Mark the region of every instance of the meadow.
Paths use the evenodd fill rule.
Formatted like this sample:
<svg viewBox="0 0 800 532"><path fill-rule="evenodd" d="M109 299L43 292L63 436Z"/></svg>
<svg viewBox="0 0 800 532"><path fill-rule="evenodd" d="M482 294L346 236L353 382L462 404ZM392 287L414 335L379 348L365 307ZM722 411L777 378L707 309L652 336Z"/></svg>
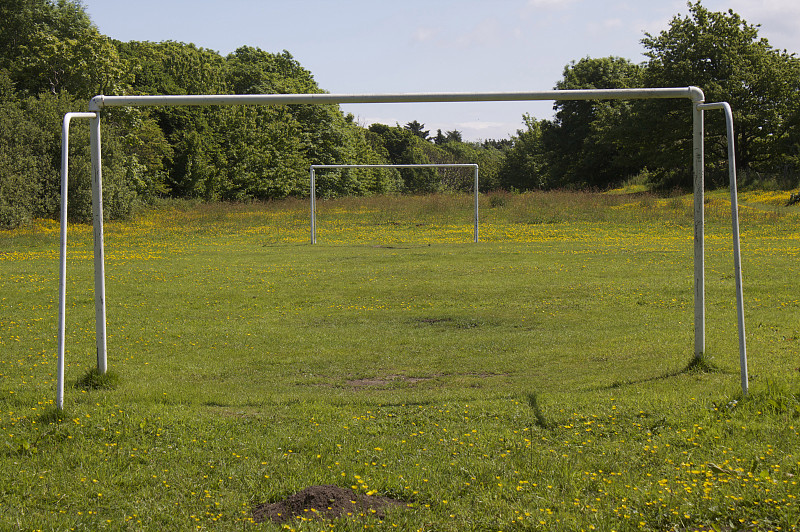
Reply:
<svg viewBox="0 0 800 532"><path fill-rule="evenodd" d="M725 190L706 196L706 266L707 350L702 364L693 364L692 197L564 192L483 195L479 243L472 243L472 198L467 195L347 198L318 202L317 245L310 245L308 202L299 200L234 205L167 203L105 226L110 378L91 386L84 379L95 364L91 226L69 225L65 409L55 409L59 223L45 220L0 235L0 529L5 530L792 530L800 527L800 275L800 206L785 207L789 193L752 191L740 194L743 275L751 389L746 398L740 392L729 203ZM335 485L363 495L391 497L404 503L379 515L365 510L333 519L315 519L312 511L291 521L254 523L254 509L317 485Z"/></svg>

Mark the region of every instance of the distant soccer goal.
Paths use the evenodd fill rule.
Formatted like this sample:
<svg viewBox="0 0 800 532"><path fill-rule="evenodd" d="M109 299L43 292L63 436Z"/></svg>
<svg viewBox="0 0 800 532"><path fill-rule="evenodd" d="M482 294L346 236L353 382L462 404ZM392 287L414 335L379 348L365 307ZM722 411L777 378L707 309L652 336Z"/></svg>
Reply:
<svg viewBox="0 0 800 532"><path fill-rule="evenodd" d="M335 164L325 165L323 164L310 166L310 224L311 244L317 244L316 225L316 170L337 169L394 168L398 169L409 168L472 168L474 172L474 181L473 185L474 193L474 241L476 244L479 240L479 169L477 164L463 163L449 163L432 164Z"/></svg>

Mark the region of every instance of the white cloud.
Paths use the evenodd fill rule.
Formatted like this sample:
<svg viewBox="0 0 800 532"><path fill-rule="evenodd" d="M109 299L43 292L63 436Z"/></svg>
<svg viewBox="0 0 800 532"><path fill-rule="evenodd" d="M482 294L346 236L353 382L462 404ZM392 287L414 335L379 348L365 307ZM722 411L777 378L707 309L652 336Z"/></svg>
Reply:
<svg viewBox="0 0 800 532"><path fill-rule="evenodd" d="M459 47L480 46L501 46L504 40L506 35L499 21L494 18L488 18L481 21L471 29L472 30L457 39L456 43Z"/></svg>
<svg viewBox="0 0 800 532"><path fill-rule="evenodd" d="M609 19L605 19L597 21L588 21L587 28L589 32L595 35L602 35L609 31L627 30L621 19L617 18L613 18Z"/></svg>
<svg viewBox="0 0 800 532"><path fill-rule="evenodd" d="M528 0L527 5L533 7L551 7L562 8L566 7L570 4L574 3L575 0Z"/></svg>
<svg viewBox="0 0 800 532"><path fill-rule="evenodd" d="M433 28L427 27L418 27L414 32L412 37L415 42L420 43L424 43L429 42L435 38L439 31Z"/></svg>
<svg viewBox="0 0 800 532"><path fill-rule="evenodd" d="M373 124L384 124L393 127L401 123L398 118L392 117L364 116L358 115L355 122L363 127L368 127Z"/></svg>
<svg viewBox="0 0 800 532"><path fill-rule="evenodd" d="M466 122L460 122L455 124L457 129L466 129L479 131L484 130L496 128L501 128L514 127L518 124L510 124L502 122L480 121L470 121Z"/></svg>
<svg viewBox="0 0 800 532"><path fill-rule="evenodd" d="M746 20L748 24L760 24L759 36L768 38L773 47L780 49L786 48L791 52L800 52L800 35L797 30L800 25L800 4L795 0L729 0L724 7L714 5L708 9L725 10L729 8Z"/></svg>
<svg viewBox="0 0 800 532"><path fill-rule="evenodd" d="M513 133L522 128L521 120L514 122L488 122L484 123L478 122L457 123L455 129L459 130L462 134L462 138L466 141L475 141L489 139L505 139L510 137Z"/></svg>
<svg viewBox="0 0 800 532"><path fill-rule="evenodd" d="M571 20L574 9L581 7L574 4L580 4L580 0L528 0L518 11L519 15L521 19L536 26L547 25L551 24L555 19L551 17L566 17ZM563 22L563 18L558 20Z"/></svg>
<svg viewBox="0 0 800 532"><path fill-rule="evenodd" d="M759 30L759 36L767 38L772 46L778 49L786 49L791 52L800 52L800 32L796 31L800 23L800 3L795 0L705 0L703 4L705 8L711 11L726 12L730 9L742 17L748 24L761 26ZM684 2L679 4L676 0L675 4L669 3L671 11L660 18L653 17L649 21L643 21L638 23L642 31L655 35L668 28L672 17L676 15L683 17L688 16L688 8Z"/></svg>
<svg viewBox="0 0 800 532"><path fill-rule="evenodd" d="M509 27L499 19L494 17L478 18L464 25L452 24L441 27L420 26L415 29L411 37L412 42L416 45L423 45L427 47L434 47L444 50L460 50L477 47L490 48L507 47L509 39L517 39L520 34L519 29Z"/></svg>

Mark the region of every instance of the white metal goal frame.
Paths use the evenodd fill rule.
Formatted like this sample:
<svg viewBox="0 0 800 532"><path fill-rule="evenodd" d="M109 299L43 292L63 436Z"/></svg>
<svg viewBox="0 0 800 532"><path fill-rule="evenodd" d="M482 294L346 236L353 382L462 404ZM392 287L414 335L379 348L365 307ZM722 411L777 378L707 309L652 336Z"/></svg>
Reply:
<svg viewBox="0 0 800 532"><path fill-rule="evenodd" d="M358 169L381 168L411 169L412 168L472 168L474 181L473 185L474 189L474 213L473 217L474 227L474 242L478 244L479 238L479 168L477 164L471 163L433 163L423 164L316 164L310 166L310 222L311 244L317 244L316 191L316 171L330 169Z"/></svg>
<svg viewBox="0 0 800 532"><path fill-rule="evenodd" d="M500 92L478 93L460 92L440 93L338 94L265 94L231 95L96 96L89 101L89 112L80 118L91 118L92 197L94 252L94 284L96 353L98 373L104 374L107 370L106 294L105 286L100 117L102 109L116 107L256 105L390 103L436 103L459 102L614 100L651 99L687 99L691 101L693 150L694 260L694 355L697 360L701 359L705 351L705 297L704 198L704 109L721 109L726 112L731 186L735 270L739 328L742 391L747 394L747 373L739 249L738 217L733 150L732 117L728 103L706 103L703 91L698 86L668 88L554 90L534 92ZM57 407L63 409L65 300L66 258L66 188L62 188L62 235L59 322L59 361ZM66 181L67 154L66 142L62 141L62 184ZM64 130L69 127L66 115ZM67 114L77 118L76 112Z"/></svg>

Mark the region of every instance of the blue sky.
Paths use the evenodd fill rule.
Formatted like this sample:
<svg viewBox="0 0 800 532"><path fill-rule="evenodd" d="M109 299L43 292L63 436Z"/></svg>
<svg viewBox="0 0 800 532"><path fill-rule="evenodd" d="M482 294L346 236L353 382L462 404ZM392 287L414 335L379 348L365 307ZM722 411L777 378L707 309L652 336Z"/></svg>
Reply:
<svg viewBox="0 0 800 532"><path fill-rule="evenodd" d="M483 0L327 0L83 0L87 11L102 33L119 40L174 41L188 42L226 54L245 44L273 52L288 50L315 78L321 88L332 93L536 91L552 89L569 62L584 57L620 56L636 62L644 61L640 41L645 32L656 33L666 28L673 15L689 12L684 0ZM507 138L522 126L522 114L528 112L540 119L552 116L552 103L545 102L450 104L373 104L341 106L345 112L352 112L363 125L379 121L391 125L420 120L430 131L459 129L467 140ZM732 9L752 24L761 24L760 35L777 48L800 53L800 3L795 0L705 0L702 5L717 11Z"/></svg>

